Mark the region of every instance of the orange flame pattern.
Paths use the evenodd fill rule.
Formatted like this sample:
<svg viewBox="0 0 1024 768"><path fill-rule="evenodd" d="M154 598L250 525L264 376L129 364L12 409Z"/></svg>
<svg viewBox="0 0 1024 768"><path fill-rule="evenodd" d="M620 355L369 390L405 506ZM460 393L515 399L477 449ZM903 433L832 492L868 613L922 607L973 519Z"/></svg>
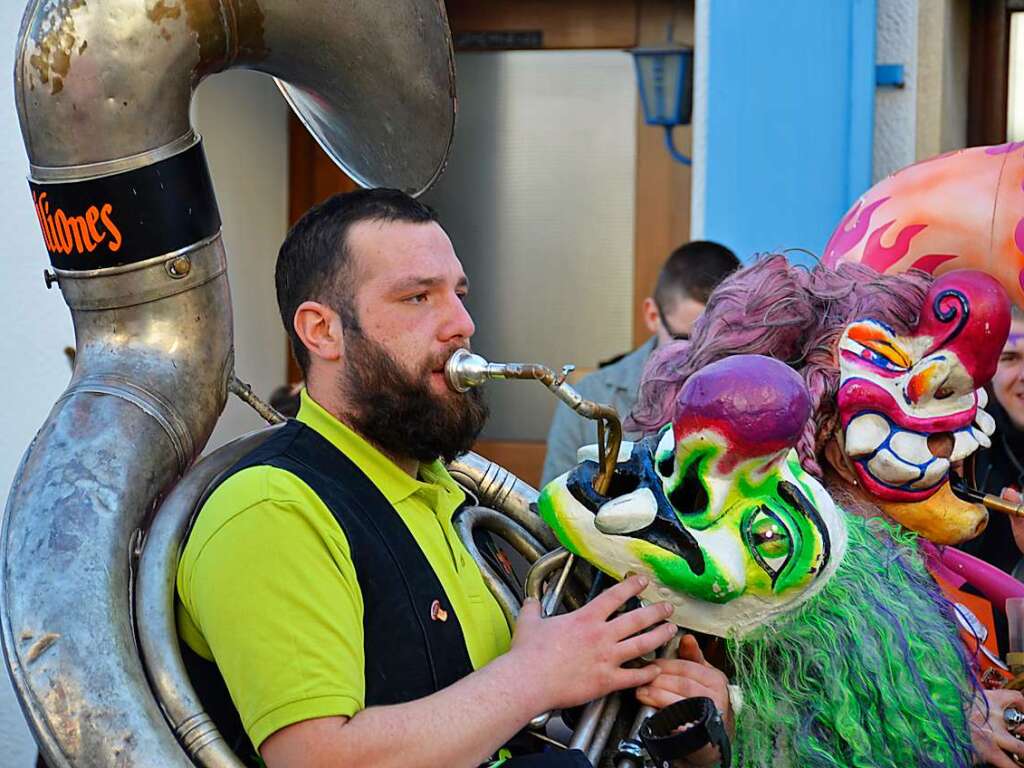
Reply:
<svg viewBox="0 0 1024 768"><path fill-rule="evenodd" d="M976 147L948 153L904 168L867 191L846 214L826 245L822 263L832 267L844 262L860 262L885 274L916 268L937 275L954 269L971 268L986 272L998 279L1013 301L1024 308L1024 141L989 147Z"/></svg>

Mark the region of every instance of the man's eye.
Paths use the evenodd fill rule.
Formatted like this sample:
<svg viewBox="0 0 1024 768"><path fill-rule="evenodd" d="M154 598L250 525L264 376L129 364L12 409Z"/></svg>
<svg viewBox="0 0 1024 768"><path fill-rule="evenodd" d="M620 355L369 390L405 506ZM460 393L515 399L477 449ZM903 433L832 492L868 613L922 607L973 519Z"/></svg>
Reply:
<svg viewBox="0 0 1024 768"><path fill-rule="evenodd" d="M403 300L404 302L414 304L420 304L426 302L428 297L429 296L425 293L413 295Z"/></svg>

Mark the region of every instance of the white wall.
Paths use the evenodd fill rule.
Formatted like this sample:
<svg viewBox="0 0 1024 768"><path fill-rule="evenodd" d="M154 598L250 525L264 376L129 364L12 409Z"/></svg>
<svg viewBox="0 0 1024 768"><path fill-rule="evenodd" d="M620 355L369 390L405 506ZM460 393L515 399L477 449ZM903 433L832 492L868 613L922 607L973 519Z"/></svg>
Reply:
<svg viewBox="0 0 1024 768"><path fill-rule="evenodd" d="M285 338L278 319L273 290L273 263L287 224L287 108L270 79L248 72L231 72L211 80L200 89L194 114L199 128L203 132L223 218L235 315L236 363L239 375L264 395L285 379ZM23 2L0 2L0 206L4 239L4 269L0 307L0 402L4 407L4 423L0 435L0 505L4 504L20 457L67 383L71 372L62 348L74 343L69 313L58 290L46 291L41 273L48 264L25 178L28 167L15 111L12 80L14 48ZM0 764L5 768L33 766L36 752L6 677L0 675ZM222 441L261 424L237 403L231 403L212 440Z"/></svg>
<svg viewBox="0 0 1024 768"><path fill-rule="evenodd" d="M873 181L877 181L914 162L916 158L916 129L918 50L918 0L877 0L876 63L881 64L903 64L905 85L901 88L882 87L876 88L873 154Z"/></svg>
<svg viewBox="0 0 1024 768"><path fill-rule="evenodd" d="M14 105L13 84L14 48L24 3L0 2L0 206L4 239L4 275L0 290L0 401L3 405L3 427L0 431L0 503L5 505L10 485L20 458L70 377L70 368L62 349L74 343L69 314L58 290L46 291L41 275L48 262L26 180L28 166ZM34 765L35 749L14 698L6 673L0 676L0 762L7 768Z"/></svg>

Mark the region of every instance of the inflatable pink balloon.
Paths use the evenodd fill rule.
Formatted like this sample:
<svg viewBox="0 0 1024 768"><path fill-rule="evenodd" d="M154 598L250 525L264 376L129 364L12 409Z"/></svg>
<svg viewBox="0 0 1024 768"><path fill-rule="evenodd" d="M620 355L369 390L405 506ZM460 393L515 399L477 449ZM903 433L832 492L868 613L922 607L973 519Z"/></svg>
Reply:
<svg viewBox="0 0 1024 768"><path fill-rule="evenodd" d="M859 262L886 274L917 268L937 275L954 269L971 268L984 271L998 279L1013 301L1024 308L1024 142L1014 142L1002 145L958 150L906 167L871 188L850 209L832 235L823 255L823 263L831 268L843 262Z"/></svg>

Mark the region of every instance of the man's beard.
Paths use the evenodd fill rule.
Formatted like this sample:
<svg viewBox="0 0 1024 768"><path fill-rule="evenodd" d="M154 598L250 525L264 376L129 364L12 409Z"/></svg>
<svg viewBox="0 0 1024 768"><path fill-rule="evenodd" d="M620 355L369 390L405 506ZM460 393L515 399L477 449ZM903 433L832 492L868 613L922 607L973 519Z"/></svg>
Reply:
<svg viewBox="0 0 1024 768"><path fill-rule="evenodd" d="M431 372L442 364L459 347L453 347L440 359L430 360L416 376L407 374L382 346L368 338L359 330L345 332L346 363L341 374L346 399L351 408L344 414L352 427L368 440L389 455L411 457L425 464L439 458L447 463L471 448L489 415L489 410L479 390L473 389L466 393L449 392L439 396L430 390Z"/></svg>

